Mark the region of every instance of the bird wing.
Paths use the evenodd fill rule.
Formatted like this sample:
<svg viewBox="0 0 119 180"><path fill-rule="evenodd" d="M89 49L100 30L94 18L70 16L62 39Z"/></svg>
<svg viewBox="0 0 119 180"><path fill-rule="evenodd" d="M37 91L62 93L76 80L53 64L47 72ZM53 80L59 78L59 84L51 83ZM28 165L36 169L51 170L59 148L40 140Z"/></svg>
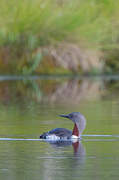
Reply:
<svg viewBox="0 0 119 180"><path fill-rule="evenodd" d="M54 129L48 132L50 134L55 134L57 136L62 137L60 138L65 137L69 137L67 138L71 137L72 133L73 132L69 130L64 128L58 128Z"/></svg>

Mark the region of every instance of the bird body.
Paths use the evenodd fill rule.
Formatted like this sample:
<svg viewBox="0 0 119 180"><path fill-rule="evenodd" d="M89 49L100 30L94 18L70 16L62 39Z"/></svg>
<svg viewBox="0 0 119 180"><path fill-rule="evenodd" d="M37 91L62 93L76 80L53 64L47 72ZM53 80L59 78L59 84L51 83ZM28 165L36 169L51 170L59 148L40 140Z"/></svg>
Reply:
<svg viewBox="0 0 119 180"><path fill-rule="evenodd" d="M40 137L40 138L45 139L65 139L67 137L68 140L71 136L72 135L72 131L65 128L54 128L56 129L52 129L52 130L42 134Z"/></svg>
<svg viewBox="0 0 119 180"><path fill-rule="evenodd" d="M72 113L71 113L67 115L58 115L61 117L67 118L72 120L74 124L74 126L73 131L69 130L65 128L57 128L53 129L50 131L46 132L41 135L40 134L40 139L56 140L64 140L80 138L80 136L84 129L85 129L86 123L85 117L80 113L78 112L74 112Z"/></svg>

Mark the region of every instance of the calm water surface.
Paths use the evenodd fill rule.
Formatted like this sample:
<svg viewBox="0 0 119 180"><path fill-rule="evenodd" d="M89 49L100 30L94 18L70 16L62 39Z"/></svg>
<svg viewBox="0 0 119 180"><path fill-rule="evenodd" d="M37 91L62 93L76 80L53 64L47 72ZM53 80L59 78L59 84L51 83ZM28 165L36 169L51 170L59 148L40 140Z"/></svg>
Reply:
<svg viewBox="0 0 119 180"><path fill-rule="evenodd" d="M22 79L16 80L17 78L13 80L1 79L0 84L0 179L19 180L23 179L27 180L64 180L62 179L71 180L88 180L119 179L119 102L119 82L118 78L83 78L82 79L76 78L50 78ZM77 143L65 142L46 142L38 140L40 134L53 128L62 127L72 129L73 125L70 120L60 118L57 114L65 113L69 113L74 111L78 111L84 114L87 120L87 125L81 141Z"/></svg>

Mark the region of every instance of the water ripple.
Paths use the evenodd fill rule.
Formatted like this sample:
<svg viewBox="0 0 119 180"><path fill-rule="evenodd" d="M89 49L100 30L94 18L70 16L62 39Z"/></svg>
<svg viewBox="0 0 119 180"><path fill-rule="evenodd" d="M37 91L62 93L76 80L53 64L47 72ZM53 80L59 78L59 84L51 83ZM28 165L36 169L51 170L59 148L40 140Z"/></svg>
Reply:
<svg viewBox="0 0 119 180"><path fill-rule="evenodd" d="M119 135L104 135L100 134L102 135L94 134L86 134L81 136L84 137L83 139L83 141L119 141ZM0 141L47 141L43 139L36 139L38 138L34 139L29 138L31 139L21 138L0 138ZM69 140L63 140L66 141L71 141ZM88 140L87 138L85 139L85 137L88 137ZM97 138L99 137L103 139L101 139ZM80 139L78 140L82 140L82 138ZM94 136L94 140L93 138ZM63 141L62 139L61 141Z"/></svg>

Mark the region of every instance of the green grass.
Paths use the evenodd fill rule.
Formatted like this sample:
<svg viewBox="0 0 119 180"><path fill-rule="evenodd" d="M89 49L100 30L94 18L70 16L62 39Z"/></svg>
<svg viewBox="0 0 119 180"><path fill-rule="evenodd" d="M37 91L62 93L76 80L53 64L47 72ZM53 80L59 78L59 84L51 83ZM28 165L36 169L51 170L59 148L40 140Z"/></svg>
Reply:
<svg viewBox="0 0 119 180"><path fill-rule="evenodd" d="M63 41L65 41L82 44L81 46L96 49L94 48L103 49L113 49L118 47L118 41L119 33L118 29L119 27L118 18L119 14L118 9L119 0L113 1L115 0L64 0L60 1L56 0L20 0L22 1L14 0L10 1L8 0L1 0L0 3L0 47L12 47L13 53L19 54L32 52L37 48L42 46L55 45ZM31 66L30 72L32 72L38 63L33 63L33 69Z"/></svg>
<svg viewBox="0 0 119 180"><path fill-rule="evenodd" d="M101 43L105 43L113 38L113 41L115 41L118 35L118 31L114 32L112 31L115 25L115 21L118 22L118 6L119 0L114 1L112 0L99 0L101 1L93 0L86 1L82 0L74 0L76 1L70 0L69 1L65 0L62 4L61 1L53 0L23 0L19 1L15 0L10 1L8 0L1 0L0 3L1 10L0 11L0 45L7 44L7 45L12 44L21 44L25 45L26 44L29 48L33 48L39 45L45 45L69 39L83 41L87 43L94 42L98 44ZM75 36L73 35L75 31Z"/></svg>

